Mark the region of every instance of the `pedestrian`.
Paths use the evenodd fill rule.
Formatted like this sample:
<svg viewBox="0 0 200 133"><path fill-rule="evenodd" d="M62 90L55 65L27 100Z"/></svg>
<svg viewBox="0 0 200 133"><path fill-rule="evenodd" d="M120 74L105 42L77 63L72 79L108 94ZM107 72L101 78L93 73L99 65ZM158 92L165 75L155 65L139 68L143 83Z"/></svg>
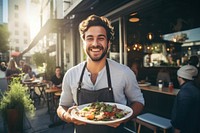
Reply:
<svg viewBox="0 0 200 133"><path fill-rule="evenodd" d="M174 105L172 111L172 117L171 122L174 129L174 133L200 133L200 89L195 86L194 79L198 72L197 68L191 65L186 65L182 67L177 71L177 78L181 88L177 95L175 99Z"/></svg>
<svg viewBox="0 0 200 133"><path fill-rule="evenodd" d="M136 117L143 109L144 103L144 99L134 74L129 67L125 66L107 58L107 55L110 48L111 42L114 37L114 30L112 26L110 21L106 18L102 16L91 15L85 20L80 23L79 28L80 35L82 39L83 43L83 47L87 56L87 60L75 66L66 72L63 80L62 89L59 106L57 110L58 116L63 120L67 122L74 123L75 127L76 133L124 133L123 121L117 122L111 124L103 125L94 125L83 122L77 120L71 116L70 111L74 108L73 105L80 105L97 101L102 102L113 102L125 105L129 105L132 109L134 113L131 118Z"/></svg>

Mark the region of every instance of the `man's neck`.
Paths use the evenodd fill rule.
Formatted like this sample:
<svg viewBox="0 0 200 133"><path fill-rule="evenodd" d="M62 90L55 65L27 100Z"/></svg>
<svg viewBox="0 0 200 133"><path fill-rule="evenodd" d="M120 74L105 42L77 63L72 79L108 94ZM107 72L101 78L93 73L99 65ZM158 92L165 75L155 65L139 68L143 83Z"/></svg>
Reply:
<svg viewBox="0 0 200 133"><path fill-rule="evenodd" d="M102 70L104 67L106 63L106 59L107 58L103 59L100 61L93 61L89 59L87 61L87 67L88 71L92 74L98 74L98 72Z"/></svg>
<svg viewBox="0 0 200 133"><path fill-rule="evenodd" d="M61 74L56 74L56 77L59 78L61 77Z"/></svg>

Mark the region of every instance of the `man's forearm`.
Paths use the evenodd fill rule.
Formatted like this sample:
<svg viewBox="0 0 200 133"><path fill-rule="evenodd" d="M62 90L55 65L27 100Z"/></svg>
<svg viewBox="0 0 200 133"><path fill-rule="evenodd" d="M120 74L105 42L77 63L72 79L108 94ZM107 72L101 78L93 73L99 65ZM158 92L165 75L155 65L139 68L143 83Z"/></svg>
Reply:
<svg viewBox="0 0 200 133"><path fill-rule="evenodd" d="M64 121L69 122L66 118L66 116L68 112L67 113L68 108L63 106L59 106L57 109L57 114L61 120L62 119Z"/></svg>
<svg viewBox="0 0 200 133"><path fill-rule="evenodd" d="M131 106L131 107L133 110L133 117L135 117L141 113L144 107L145 106L141 103L139 102L134 102Z"/></svg>

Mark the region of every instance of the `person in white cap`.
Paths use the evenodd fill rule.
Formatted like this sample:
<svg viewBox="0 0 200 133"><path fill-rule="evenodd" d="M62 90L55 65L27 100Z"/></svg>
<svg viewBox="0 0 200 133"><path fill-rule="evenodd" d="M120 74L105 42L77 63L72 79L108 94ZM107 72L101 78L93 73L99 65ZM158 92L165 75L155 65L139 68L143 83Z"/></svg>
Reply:
<svg viewBox="0 0 200 133"><path fill-rule="evenodd" d="M180 90L176 97L172 111L172 116L171 123L174 129L174 133L200 133L200 89L195 86L194 82L194 78L198 73L198 72L197 68L191 65L186 65L182 67L177 71L177 78L180 85Z"/></svg>

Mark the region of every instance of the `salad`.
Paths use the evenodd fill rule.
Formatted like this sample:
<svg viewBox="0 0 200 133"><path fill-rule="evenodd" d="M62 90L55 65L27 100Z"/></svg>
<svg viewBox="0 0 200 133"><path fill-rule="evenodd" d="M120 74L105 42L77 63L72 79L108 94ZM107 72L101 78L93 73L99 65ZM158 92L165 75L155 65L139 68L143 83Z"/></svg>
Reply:
<svg viewBox="0 0 200 133"><path fill-rule="evenodd" d="M80 110L76 112L77 115L81 117L83 117L89 120L100 121L109 121L117 119L120 119L127 115L127 114L131 112L129 112L122 109L117 108L117 107L118 106L114 105L107 104L103 102L94 102Z"/></svg>

